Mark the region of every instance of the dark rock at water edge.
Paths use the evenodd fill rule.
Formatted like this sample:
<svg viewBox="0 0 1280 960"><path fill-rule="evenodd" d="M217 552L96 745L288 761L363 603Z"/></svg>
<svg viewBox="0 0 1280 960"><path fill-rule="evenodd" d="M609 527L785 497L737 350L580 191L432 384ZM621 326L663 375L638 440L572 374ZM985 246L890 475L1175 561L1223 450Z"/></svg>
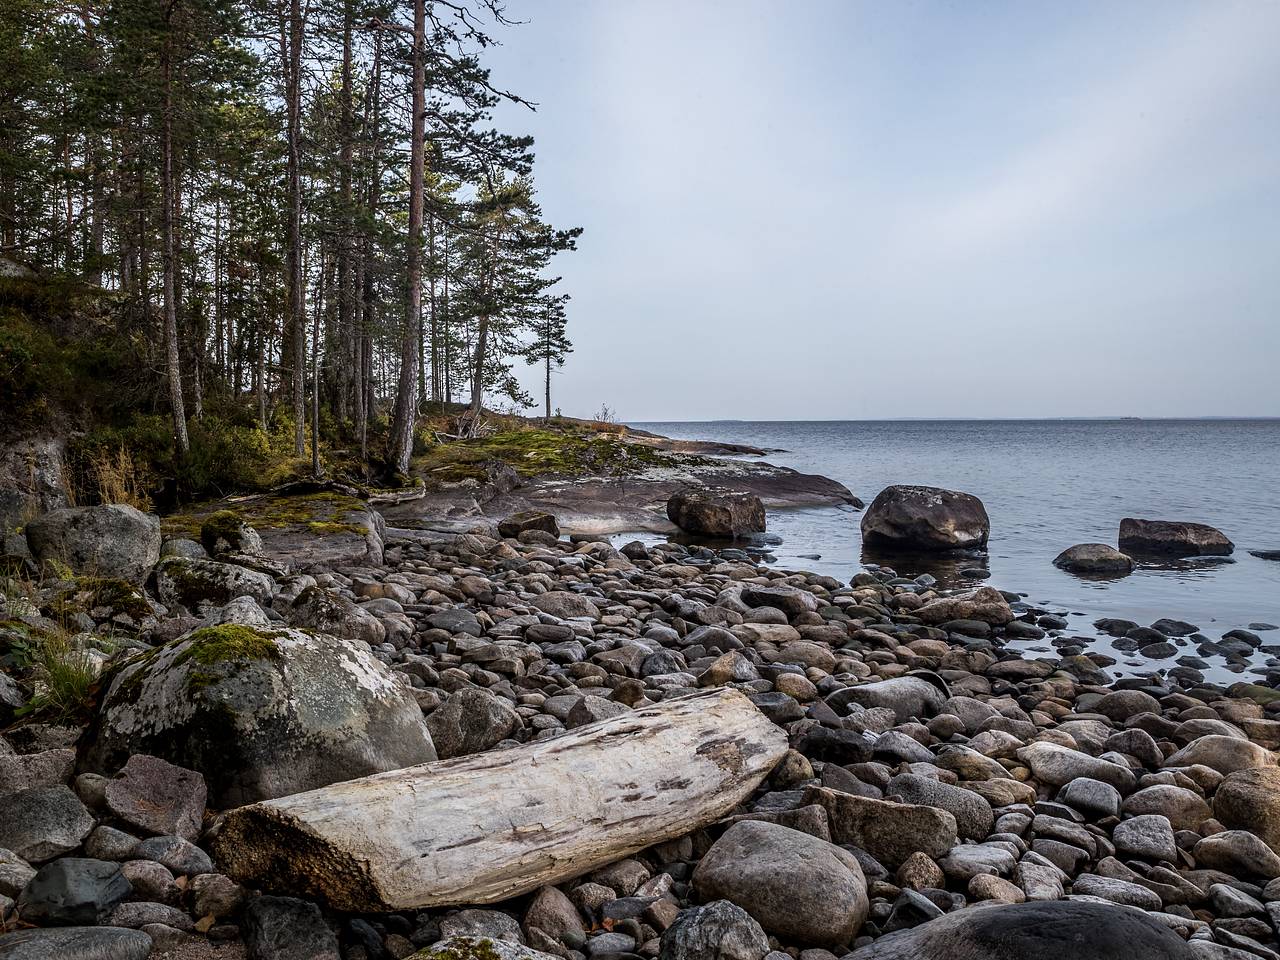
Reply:
<svg viewBox="0 0 1280 960"><path fill-rule="evenodd" d="M1234 551L1234 544L1219 530L1206 524L1176 521L1167 521L1123 518L1119 530L1119 549L1128 555L1176 558L1202 556L1228 556Z"/></svg>
<svg viewBox="0 0 1280 960"><path fill-rule="evenodd" d="M547 512L538 510L527 510L510 515L498 523L498 532L503 537L518 538L521 533L532 530L542 531L556 537L560 536L560 528L556 519L553 515Z"/></svg>
<svg viewBox="0 0 1280 960"><path fill-rule="evenodd" d="M766 528L766 516L762 501L754 494L687 490L674 493L667 502L667 515L671 522L685 532L703 536L732 538L750 533L763 532Z"/></svg>
<svg viewBox="0 0 1280 960"><path fill-rule="evenodd" d="M867 509L861 521L862 538L868 546L905 550L940 551L976 548L986 544L990 533L990 522L982 501L970 494L934 487L907 485L893 485L880 492Z"/></svg>

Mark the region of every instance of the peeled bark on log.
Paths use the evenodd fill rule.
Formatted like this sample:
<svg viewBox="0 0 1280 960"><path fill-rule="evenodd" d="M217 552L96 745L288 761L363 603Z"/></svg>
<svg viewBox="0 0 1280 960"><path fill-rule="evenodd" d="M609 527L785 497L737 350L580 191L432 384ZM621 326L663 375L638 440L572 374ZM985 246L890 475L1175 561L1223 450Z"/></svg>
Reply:
<svg viewBox="0 0 1280 960"><path fill-rule="evenodd" d="M497 902L589 872L655 844L681 836L719 819L749 795L787 751L787 736L738 691L722 687L687 696L580 727L559 737L507 749L405 768L237 809L229 813L215 841L215 854L223 869L236 880L274 891L319 898L338 910L368 912Z"/></svg>

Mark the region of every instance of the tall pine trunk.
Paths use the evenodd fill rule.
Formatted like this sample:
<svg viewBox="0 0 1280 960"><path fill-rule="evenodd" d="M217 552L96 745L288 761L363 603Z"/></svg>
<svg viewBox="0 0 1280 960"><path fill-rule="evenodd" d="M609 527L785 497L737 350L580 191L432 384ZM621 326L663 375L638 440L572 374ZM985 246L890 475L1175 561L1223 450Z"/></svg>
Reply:
<svg viewBox="0 0 1280 960"><path fill-rule="evenodd" d="M190 451L184 407L178 335L176 292L177 254L175 240L174 191L173 96L173 38L172 9L171 7L163 47L162 186L164 325L167 375L176 449L184 459Z"/></svg>
<svg viewBox="0 0 1280 960"><path fill-rule="evenodd" d="M288 306L288 322L291 335L291 377L295 456L305 456L305 439L306 329L301 244L300 120L301 106L301 58L303 25L300 0L290 0L289 19L287 35L286 92L288 117L287 128L287 168L289 211L287 230Z"/></svg>
<svg viewBox="0 0 1280 960"><path fill-rule="evenodd" d="M406 279L408 290L406 315L401 347L401 362L389 453L392 467L403 476L407 475L412 451L416 413L417 363L420 344L421 304L421 256L424 201L425 121L424 80L425 0L414 0L413 62L408 234Z"/></svg>

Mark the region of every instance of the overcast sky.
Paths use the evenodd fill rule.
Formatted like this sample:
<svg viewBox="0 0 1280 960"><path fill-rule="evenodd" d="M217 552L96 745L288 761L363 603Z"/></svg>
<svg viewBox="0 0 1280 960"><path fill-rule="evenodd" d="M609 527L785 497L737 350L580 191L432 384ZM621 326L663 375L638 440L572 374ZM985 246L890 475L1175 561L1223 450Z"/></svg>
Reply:
<svg viewBox="0 0 1280 960"><path fill-rule="evenodd" d="M508 14L529 22L500 32L504 46L488 55L495 81L539 102L536 113L503 110L502 126L535 135L540 199L553 223L585 227L579 251L560 258L576 350L555 382L553 400L566 414L589 415L605 402L625 420L1085 416L1280 415L1280 2L1265 0L1054 2L755 2L748 0L508 0Z"/></svg>

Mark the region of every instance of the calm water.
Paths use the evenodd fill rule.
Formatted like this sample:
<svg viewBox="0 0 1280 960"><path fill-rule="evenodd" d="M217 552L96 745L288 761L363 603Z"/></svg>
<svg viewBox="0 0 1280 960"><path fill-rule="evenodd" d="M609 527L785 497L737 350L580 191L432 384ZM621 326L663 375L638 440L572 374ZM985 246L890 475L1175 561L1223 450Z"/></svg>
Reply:
<svg viewBox="0 0 1280 960"><path fill-rule="evenodd" d="M1250 549L1280 549L1280 420L1092 420L1088 421L876 421L638 423L633 426L678 438L702 438L786 450L766 457L772 462L836 478L868 504L884 486L896 483L935 485L969 492L983 499L992 524L987 565L992 585L1026 594L1029 602L1070 615L1071 635L1096 636L1091 621L1106 615L1147 623L1164 616L1192 622L1214 640L1226 630L1259 622L1280 624L1280 563L1251 557ZM1233 563L1160 568L1143 567L1121 580L1089 580L1058 570L1050 562L1065 547L1082 542L1116 543L1119 521L1124 516L1204 522L1220 528L1237 544ZM817 571L848 580L864 559L859 526L861 512L849 508L771 512L768 529L783 541L772 549L779 566ZM1134 673L1175 664L1112 650L1104 638L1096 643L1122 660L1113 673ZM1205 674L1216 680L1237 679L1217 656ZM926 572L918 562L897 564L900 574ZM1252 670L1260 673L1270 657L1265 651L1254 658ZM1280 643L1279 631L1260 633L1265 644ZM1179 656L1196 653L1191 645L1179 649Z"/></svg>

